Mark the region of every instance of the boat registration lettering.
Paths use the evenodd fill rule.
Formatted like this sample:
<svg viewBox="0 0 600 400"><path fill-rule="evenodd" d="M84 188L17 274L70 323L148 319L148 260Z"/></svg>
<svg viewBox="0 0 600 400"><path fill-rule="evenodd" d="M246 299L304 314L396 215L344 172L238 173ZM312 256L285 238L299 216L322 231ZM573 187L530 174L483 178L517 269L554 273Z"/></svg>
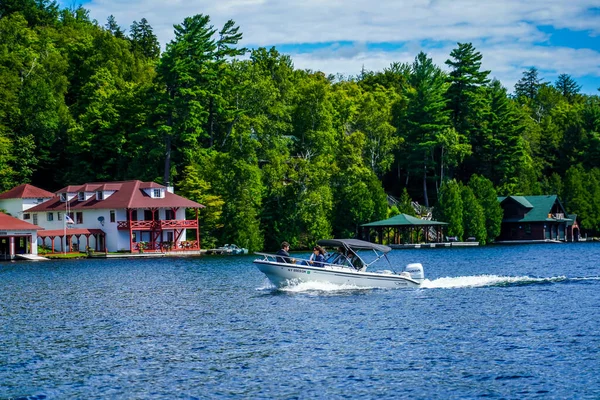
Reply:
<svg viewBox="0 0 600 400"><path fill-rule="evenodd" d="M407 286L407 283L405 282L395 282L396 285L401 286Z"/></svg>
<svg viewBox="0 0 600 400"><path fill-rule="evenodd" d="M301 273L311 273L304 270L300 269L288 268L288 272Z"/></svg>

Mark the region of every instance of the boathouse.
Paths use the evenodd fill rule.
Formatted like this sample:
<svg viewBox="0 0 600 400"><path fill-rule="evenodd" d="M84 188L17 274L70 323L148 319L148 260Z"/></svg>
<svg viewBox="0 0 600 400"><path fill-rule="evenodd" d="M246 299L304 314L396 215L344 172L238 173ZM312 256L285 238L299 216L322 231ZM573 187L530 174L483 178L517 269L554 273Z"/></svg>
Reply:
<svg viewBox="0 0 600 400"><path fill-rule="evenodd" d="M362 236L365 240L377 243L398 244L410 244L422 242L427 243L442 243L444 236L443 232L448 223L430 220L425 220L405 214L400 214L390 218L361 225L363 229Z"/></svg>
<svg viewBox="0 0 600 400"><path fill-rule="evenodd" d="M20 255L37 255L37 231L42 228L30 223L0 212L0 260L11 260Z"/></svg>
<svg viewBox="0 0 600 400"><path fill-rule="evenodd" d="M579 239L580 231L576 219L576 215L568 215L565 209L556 195L540 195L536 196L519 196L497 197L504 212L500 234L495 242L506 243L548 241L575 241Z"/></svg>

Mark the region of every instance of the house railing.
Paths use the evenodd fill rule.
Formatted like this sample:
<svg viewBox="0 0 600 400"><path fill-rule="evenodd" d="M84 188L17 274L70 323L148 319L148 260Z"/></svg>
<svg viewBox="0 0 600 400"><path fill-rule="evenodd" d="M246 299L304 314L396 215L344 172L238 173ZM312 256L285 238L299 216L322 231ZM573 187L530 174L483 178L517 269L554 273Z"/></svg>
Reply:
<svg viewBox="0 0 600 400"><path fill-rule="evenodd" d="M198 220L161 220L157 221L147 220L142 220L140 221L117 221L117 229L122 230L129 230L130 228L133 230L160 230L171 229L190 228L194 228L198 227Z"/></svg>

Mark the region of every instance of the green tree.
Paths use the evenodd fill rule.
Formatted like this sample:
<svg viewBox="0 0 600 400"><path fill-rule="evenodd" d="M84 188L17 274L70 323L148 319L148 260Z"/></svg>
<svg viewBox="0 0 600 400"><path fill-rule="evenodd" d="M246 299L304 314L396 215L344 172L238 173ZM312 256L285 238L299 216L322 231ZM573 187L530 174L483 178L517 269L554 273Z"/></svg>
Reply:
<svg viewBox="0 0 600 400"><path fill-rule="evenodd" d="M540 88L542 87L543 81L538 75L539 75L538 71L536 67L532 67L523 72L523 76L515 85L515 93L516 97L523 97L530 100L534 100L537 96Z"/></svg>
<svg viewBox="0 0 600 400"><path fill-rule="evenodd" d="M179 191L181 195L189 199L197 202L205 206L200 212L201 219L200 230L200 234L203 248L213 248L219 245L221 230L223 228L222 215L224 202L220 195L212 193L212 187L209 182L201 178L199 173L200 167L197 165L191 165L186 167L182 174L183 176L179 183L180 187Z"/></svg>
<svg viewBox="0 0 600 400"><path fill-rule="evenodd" d="M142 18L140 22L134 21L130 27L130 39L134 53L139 53L148 59L153 60L157 60L160 55L160 45L156 36L153 31L153 29L146 19L147 18Z"/></svg>
<svg viewBox="0 0 600 400"><path fill-rule="evenodd" d="M461 195L463 207L463 227L465 237L473 237L481 243L485 244L487 241L486 220L483 207L476 198L471 187L462 185L461 190Z"/></svg>
<svg viewBox="0 0 600 400"><path fill-rule="evenodd" d="M479 241L484 244L493 242L500 234L501 224L503 217L503 211L498 200L498 196L491 181L483 177L474 174L469 181L468 186L472 191L477 201L481 207L484 217L484 224L486 233L483 239L478 238ZM471 223L475 224L475 231L479 228L476 226L479 216L477 215L478 211L474 209L474 215L470 216L473 220ZM470 212L468 206L464 206L465 214ZM463 195L463 204L464 202L464 193ZM473 234L471 236L477 236Z"/></svg>
<svg viewBox="0 0 600 400"><path fill-rule="evenodd" d="M414 208L412 205L412 200L410 196L406 187L405 187L399 200L398 207L399 213L406 214L412 216L416 216L416 213Z"/></svg>
<svg viewBox="0 0 600 400"><path fill-rule="evenodd" d="M456 237L460 240L462 240L464 232L463 216L465 212L463 207L463 203L460 184L456 180L452 179L444 182L441 187L438 196L438 200L437 204L434 208L433 215L436 221L448 222L447 235L450 236Z"/></svg>
<svg viewBox="0 0 600 400"><path fill-rule="evenodd" d="M116 21L115 16L111 15L107 18L107 22L105 26L106 30L111 33L111 34L117 38L124 39L125 37L125 33L121 28Z"/></svg>
<svg viewBox="0 0 600 400"><path fill-rule="evenodd" d="M402 121L401 130L404 134L405 150L407 151L406 166L410 174L421 178L424 204L429 207L428 188L428 176L434 173L437 161L434 157L435 151L441 148L439 136L447 131L450 126L449 112L446 108L447 101L444 96L447 87L445 75L425 53L421 52L416 58L412 66L412 73L410 77L410 83L412 87L408 95L409 102Z"/></svg>
<svg viewBox="0 0 600 400"><path fill-rule="evenodd" d="M578 95L582 85L578 85L576 81L568 74L560 74L555 82L554 86L559 90L562 95L571 103L576 97Z"/></svg>
<svg viewBox="0 0 600 400"><path fill-rule="evenodd" d="M567 170L564 180L564 190L565 196L564 198L565 206L570 213L577 214L580 225L583 230L593 230L595 227L594 212L593 213L591 194L587 189L585 183L587 179L586 173L581 165L574 165Z"/></svg>

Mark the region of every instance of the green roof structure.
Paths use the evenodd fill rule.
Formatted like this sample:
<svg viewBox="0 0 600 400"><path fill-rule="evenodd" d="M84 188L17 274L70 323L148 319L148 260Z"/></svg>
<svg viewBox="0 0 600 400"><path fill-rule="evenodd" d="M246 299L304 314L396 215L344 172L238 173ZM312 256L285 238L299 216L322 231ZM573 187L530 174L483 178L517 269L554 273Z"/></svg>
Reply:
<svg viewBox="0 0 600 400"><path fill-rule="evenodd" d="M400 214L390 218L361 225L363 232L363 237L370 241L373 233L380 243L394 244L404 244L424 241L425 243L434 242L442 242L444 236L443 231L448 224L444 222L425 220L405 214Z"/></svg>
<svg viewBox="0 0 600 400"><path fill-rule="evenodd" d="M518 203L521 206L529 210L522 218L505 218L502 222L537 222L566 221L570 220L567 216L566 212L564 212L564 208L558 199L556 195L538 195L536 196L518 196L498 197L498 201L502 204L511 201ZM557 201L563 211L563 218L556 218L551 212L554 205Z"/></svg>
<svg viewBox="0 0 600 400"><path fill-rule="evenodd" d="M382 220L360 225L366 227L380 227L403 226L426 226L443 225L447 225L447 223L443 222L429 220L425 220L418 218L405 214L400 214L385 220Z"/></svg>

